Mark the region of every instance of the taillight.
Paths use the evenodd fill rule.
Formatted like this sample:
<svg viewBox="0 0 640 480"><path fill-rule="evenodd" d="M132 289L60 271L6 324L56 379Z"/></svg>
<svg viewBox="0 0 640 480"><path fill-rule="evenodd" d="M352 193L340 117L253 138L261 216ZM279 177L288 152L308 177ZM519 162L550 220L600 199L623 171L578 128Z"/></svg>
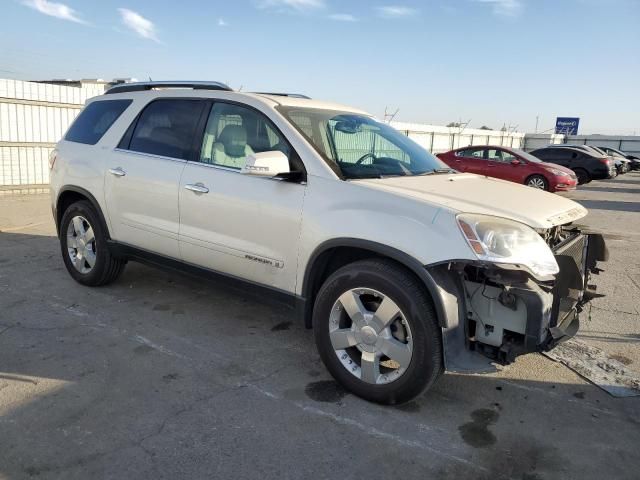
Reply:
<svg viewBox="0 0 640 480"><path fill-rule="evenodd" d="M600 162L606 165L610 165L611 161L607 158L600 158Z"/></svg>
<svg viewBox="0 0 640 480"><path fill-rule="evenodd" d="M49 155L48 162L49 167L50 171L54 167L57 156L57 150L54 149Z"/></svg>

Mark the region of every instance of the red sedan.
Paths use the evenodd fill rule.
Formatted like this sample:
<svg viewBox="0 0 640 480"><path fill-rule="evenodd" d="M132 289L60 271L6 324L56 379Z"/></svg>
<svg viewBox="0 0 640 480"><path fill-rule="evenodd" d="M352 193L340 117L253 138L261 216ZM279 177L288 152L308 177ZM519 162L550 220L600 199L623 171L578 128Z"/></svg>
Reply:
<svg viewBox="0 0 640 480"><path fill-rule="evenodd" d="M498 146L469 146L436 155L449 166L456 170L493 177L518 183L552 192L575 190L577 183L576 173L569 169L556 164L542 162L541 160L521 150Z"/></svg>

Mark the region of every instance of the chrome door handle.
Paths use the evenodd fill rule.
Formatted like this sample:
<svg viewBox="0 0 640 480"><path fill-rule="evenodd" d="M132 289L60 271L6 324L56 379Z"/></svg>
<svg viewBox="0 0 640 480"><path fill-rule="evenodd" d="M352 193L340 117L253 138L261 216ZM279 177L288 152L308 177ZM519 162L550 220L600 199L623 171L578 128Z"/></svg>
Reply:
<svg viewBox="0 0 640 480"><path fill-rule="evenodd" d="M187 184L185 185L185 189L192 191L196 193L208 193L209 189L201 183L196 183L198 184Z"/></svg>
<svg viewBox="0 0 640 480"><path fill-rule="evenodd" d="M110 173L115 176L120 177L125 176L126 174L126 172L120 167L115 167L117 168L113 168L109 169L109 173Z"/></svg>

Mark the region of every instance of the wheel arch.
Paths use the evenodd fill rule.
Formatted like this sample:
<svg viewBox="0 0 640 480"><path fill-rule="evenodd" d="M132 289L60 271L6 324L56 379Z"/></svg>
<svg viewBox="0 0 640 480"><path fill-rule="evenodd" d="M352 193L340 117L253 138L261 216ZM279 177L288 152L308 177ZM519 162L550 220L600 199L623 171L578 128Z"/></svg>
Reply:
<svg viewBox="0 0 640 480"><path fill-rule="evenodd" d="M100 205L94 196L84 188L72 185L66 185L60 189L56 201L55 218L56 230L59 236L60 223L67 208L72 204L78 201L86 200L94 207L108 240L110 237L108 226Z"/></svg>
<svg viewBox="0 0 640 480"><path fill-rule="evenodd" d="M302 283L301 296L305 299L303 315L306 328L312 328L312 313L316 295L325 279L338 268L348 263L362 259L375 257L391 259L409 270L421 281L432 299L438 318L439 325L443 328L447 326L446 310L443 304L439 286L423 264L407 253L387 245L372 241L354 238L338 238L322 242L310 256L305 269Z"/></svg>

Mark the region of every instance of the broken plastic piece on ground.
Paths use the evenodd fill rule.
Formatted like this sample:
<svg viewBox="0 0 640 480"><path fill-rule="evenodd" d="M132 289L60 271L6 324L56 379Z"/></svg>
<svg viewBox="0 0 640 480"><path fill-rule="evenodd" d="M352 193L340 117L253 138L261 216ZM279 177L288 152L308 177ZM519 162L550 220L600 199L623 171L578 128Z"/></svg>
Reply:
<svg viewBox="0 0 640 480"><path fill-rule="evenodd" d="M542 353L549 358L565 365L583 377L615 397L621 397L640 396L640 374L636 373L620 362L610 357L602 350L573 339L560 344L555 349Z"/></svg>

